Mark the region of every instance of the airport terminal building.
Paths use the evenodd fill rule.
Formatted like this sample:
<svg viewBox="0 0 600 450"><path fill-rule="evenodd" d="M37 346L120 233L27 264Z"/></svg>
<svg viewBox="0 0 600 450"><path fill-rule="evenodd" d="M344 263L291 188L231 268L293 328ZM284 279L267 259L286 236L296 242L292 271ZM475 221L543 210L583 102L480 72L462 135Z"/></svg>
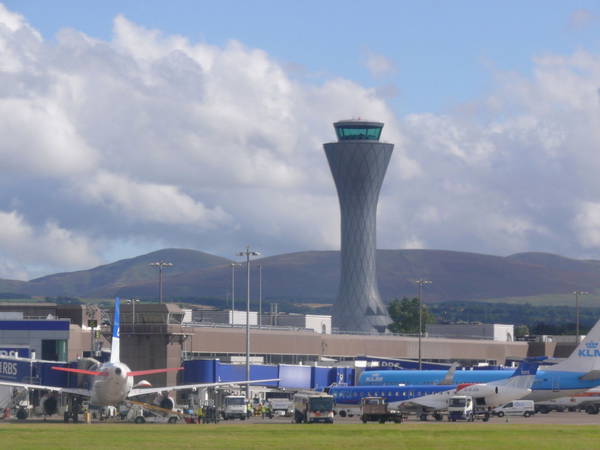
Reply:
<svg viewBox="0 0 600 450"><path fill-rule="evenodd" d="M178 367L186 361L219 359L221 363L241 364L245 359L245 325L212 322L205 320L198 322L184 320L191 313L175 304L137 304L134 317L132 304L123 304L121 312L121 358L133 371L153 368ZM387 334L333 334L330 329L320 327L318 322L312 329L305 326L310 320L294 317L295 326L251 325L251 360L253 364L352 367L356 358L367 355L396 359L416 359L418 355L418 337ZM25 349L36 354L37 358L66 363L88 355L91 349L109 348L110 324L99 322L99 328L95 333L86 325L92 316L87 305L58 305L47 303L34 305L42 309L34 314L27 313L33 304L3 304L4 312L23 312L23 319L0 320L0 333L4 347ZM533 346L527 342L503 341L490 339L426 337L422 341L422 356L427 361L501 364L531 355ZM149 381L155 386L182 383L175 372L148 376ZM536 347L537 352L553 353L554 348L546 342L543 347ZM107 311L106 317L112 316L112 312ZM48 318L40 320L40 314ZM101 354L92 354L100 359Z"/></svg>

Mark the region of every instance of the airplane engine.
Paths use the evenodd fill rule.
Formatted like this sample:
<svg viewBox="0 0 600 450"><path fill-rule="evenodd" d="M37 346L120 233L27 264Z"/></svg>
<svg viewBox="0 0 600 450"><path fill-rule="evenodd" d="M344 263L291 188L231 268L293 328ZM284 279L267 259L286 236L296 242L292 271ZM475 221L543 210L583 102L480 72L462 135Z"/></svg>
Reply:
<svg viewBox="0 0 600 450"><path fill-rule="evenodd" d="M58 411L58 402L56 397L52 395L47 397L46 397L41 406L42 406L45 415L52 415L57 413Z"/></svg>
<svg viewBox="0 0 600 450"><path fill-rule="evenodd" d="M163 395L160 400L159 406L164 409L168 409L170 410L174 409L175 405L175 402L173 398L167 395Z"/></svg>

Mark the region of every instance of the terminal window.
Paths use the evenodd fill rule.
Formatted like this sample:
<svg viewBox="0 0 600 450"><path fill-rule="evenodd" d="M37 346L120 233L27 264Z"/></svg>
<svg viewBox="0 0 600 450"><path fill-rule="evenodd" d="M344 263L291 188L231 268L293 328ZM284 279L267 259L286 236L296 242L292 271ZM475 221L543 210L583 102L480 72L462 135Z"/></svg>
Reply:
<svg viewBox="0 0 600 450"><path fill-rule="evenodd" d="M42 359L49 361L67 361L67 344L66 340L42 340Z"/></svg>

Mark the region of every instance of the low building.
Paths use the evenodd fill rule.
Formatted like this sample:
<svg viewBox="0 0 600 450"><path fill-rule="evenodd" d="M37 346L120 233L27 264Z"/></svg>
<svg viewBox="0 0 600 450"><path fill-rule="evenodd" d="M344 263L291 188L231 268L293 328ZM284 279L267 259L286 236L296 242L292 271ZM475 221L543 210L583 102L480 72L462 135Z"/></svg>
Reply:
<svg viewBox="0 0 600 450"><path fill-rule="evenodd" d="M312 330L324 334L331 334L331 316L327 315L318 315L280 312L268 312L261 315L260 319L261 327L301 329ZM246 325L246 310L224 310L201 308L196 308L190 310L184 309L184 318L189 318L184 323L203 325ZM250 326L258 326L259 320L259 315L257 311L250 311L248 318Z"/></svg>
<svg viewBox="0 0 600 450"><path fill-rule="evenodd" d="M486 339L504 342L512 342L514 339L514 325L504 324L467 323L463 324L426 324L426 334L430 337L437 337L461 339Z"/></svg>

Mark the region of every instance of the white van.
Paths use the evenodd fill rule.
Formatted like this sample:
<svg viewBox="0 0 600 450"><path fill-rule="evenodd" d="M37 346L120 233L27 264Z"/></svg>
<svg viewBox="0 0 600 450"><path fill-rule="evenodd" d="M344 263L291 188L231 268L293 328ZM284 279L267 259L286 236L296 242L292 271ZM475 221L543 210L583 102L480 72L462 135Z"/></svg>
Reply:
<svg viewBox="0 0 600 450"><path fill-rule="evenodd" d="M515 400L504 405L498 407L493 410L493 413L499 417L503 417L505 415L521 415L525 417L529 417L534 414L535 408L534 401L530 400Z"/></svg>

